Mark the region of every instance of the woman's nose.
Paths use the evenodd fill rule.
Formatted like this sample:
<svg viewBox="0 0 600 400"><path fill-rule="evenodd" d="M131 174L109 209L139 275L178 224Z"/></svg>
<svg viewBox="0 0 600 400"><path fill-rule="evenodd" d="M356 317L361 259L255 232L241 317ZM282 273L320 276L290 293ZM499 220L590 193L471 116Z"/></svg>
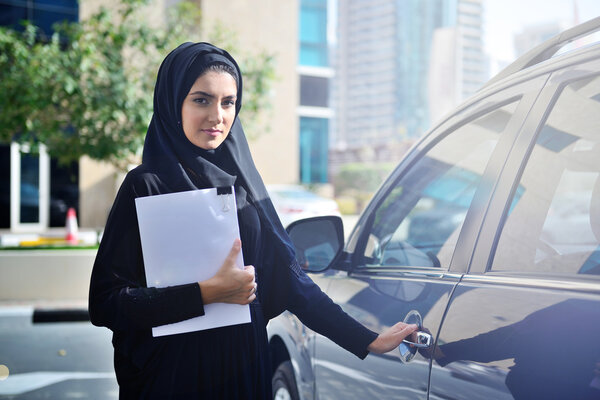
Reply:
<svg viewBox="0 0 600 400"><path fill-rule="evenodd" d="M220 104L216 104L210 111L209 116L209 118L211 122L221 123L223 120L223 110Z"/></svg>

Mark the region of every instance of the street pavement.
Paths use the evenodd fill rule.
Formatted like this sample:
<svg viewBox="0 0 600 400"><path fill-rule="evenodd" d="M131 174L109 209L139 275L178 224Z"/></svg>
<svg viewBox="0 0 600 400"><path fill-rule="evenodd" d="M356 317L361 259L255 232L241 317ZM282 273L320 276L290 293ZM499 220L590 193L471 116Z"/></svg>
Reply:
<svg viewBox="0 0 600 400"><path fill-rule="evenodd" d="M11 307L0 308L0 399L118 399L118 388L113 369L111 335L109 329L94 327L89 321L48 323L33 323L33 307Z"/></svg>

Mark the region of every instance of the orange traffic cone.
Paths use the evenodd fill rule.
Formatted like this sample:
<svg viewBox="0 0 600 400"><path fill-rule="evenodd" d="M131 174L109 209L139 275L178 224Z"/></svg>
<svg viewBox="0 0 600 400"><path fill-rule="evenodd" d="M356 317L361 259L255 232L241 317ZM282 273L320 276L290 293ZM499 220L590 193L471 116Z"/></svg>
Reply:
<svg viewBox="0 0 600 400"><path fill-rule="evenodd" d="M66 223L66 235L65 240L70 244L78 244L78 225L77 221L76 212L74 208L69 208L67 212Z"/></svg>

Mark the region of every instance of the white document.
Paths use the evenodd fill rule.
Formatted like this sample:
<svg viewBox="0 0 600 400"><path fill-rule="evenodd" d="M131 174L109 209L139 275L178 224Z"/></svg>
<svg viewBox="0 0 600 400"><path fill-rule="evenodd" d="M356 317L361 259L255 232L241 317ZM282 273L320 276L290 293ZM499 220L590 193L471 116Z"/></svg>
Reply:
<svg viewBox="0 0 600 400"><path fill-rule="evenodd" d="M216 188L190 191L136 198L136 205L146 277L148 287L165 287L202 281L214 276L231 250L235 239L240 237L237 216L235 194L231 186L231 194L218 195ZM249 306L222 303L204 305L205 315L175 323L152 328L154 337L188 332L251 322ZM241 250L235 264L240 269L244 268Z"/></svg>

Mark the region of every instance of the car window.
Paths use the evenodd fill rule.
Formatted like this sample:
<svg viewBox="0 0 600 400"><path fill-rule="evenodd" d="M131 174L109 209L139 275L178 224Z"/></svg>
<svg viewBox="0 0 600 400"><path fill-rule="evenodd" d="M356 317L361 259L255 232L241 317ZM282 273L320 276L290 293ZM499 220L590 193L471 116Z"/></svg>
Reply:
<svg viewBox="0 0 600 400"><path fill-rule="evenodd" d="M491 267L491 271L539 272L544 273L600 275L600 76L572 82L563 89L539 134L515 193L497 244Z"/></svg>
<svg viewBox="0 0 600 400"><path fill-rule="evenodd" d="M503 130L504 132L519 102L514 101L487 113L453 131L427 151L396 184L376 210L373 223L364 253L368 266L384 266L395 265L448 268L465 217L486 166Z"/></svg>

